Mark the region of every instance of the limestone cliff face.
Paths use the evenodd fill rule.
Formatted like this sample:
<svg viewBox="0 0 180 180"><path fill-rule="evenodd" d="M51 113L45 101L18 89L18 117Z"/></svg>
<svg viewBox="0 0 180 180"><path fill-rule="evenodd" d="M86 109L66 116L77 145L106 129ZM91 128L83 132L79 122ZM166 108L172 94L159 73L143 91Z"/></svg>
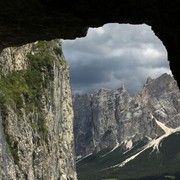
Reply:
<svg viewBox="0 0 180 180"><path fill-rule="evenodd" d="M156 79L148 78L143 88L133 97L129 95L126 89L122 87L114 91L106 89L102 89L90 95L74 95L73 100L75 123L74 127L75 133L76 155L79 156L85 156L91 153L100 151L101 150L107 148L111 149L123 143L126 148L130 148L138 141L152 139L164 134L164 132L158 125L155 120L157 120L165 124L166 126L174 128L180 126L180 92L176 82L169 74L164 74Z"/></svg>
<svg viewBox="0 0 180 180"><path fill-rule="evenodd" d="M1 73L0 84L0 179L4 180L5 179L22 180L26 179L31 180L37 179L52 180L76 180L76 176L74 162L74 154L73 125L73 114L69 81L69 69L62 53L59 40L54 40L49 42L43 41L28 44L21 47L11 48L4 49L0 56L0 69Z"/></svg>

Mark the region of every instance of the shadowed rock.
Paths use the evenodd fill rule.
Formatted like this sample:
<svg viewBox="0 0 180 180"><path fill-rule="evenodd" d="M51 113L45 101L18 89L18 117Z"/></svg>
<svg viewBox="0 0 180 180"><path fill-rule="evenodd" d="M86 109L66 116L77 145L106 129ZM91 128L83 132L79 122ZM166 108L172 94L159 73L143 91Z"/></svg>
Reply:
<svg viewBox="0 0 180 180"><path fill-rule="evenodd" d="M175 78L180 86L180 81L178 72L179 60L179 53L180 45L179 41L180 37L179 35L180 29L178 17L180 13L180 2L177 0L172 1L168 0L158 1L160 0L140 0L136 1L132 0L97 0L99 1L91 0L88 1L84 0L22 0L17 1L9 0L0 2L1 11L0 12L0 49L11 46L15 46L24 44L38 40L49 40L58 38L69 39L73 39L77 37L82 37L86 35L88 27L99 27L106 23L113 23L111 22L138 24L145 23L151 26L156 35L162 40L168 52L168 58L170 61L170 67Z"/></svg>

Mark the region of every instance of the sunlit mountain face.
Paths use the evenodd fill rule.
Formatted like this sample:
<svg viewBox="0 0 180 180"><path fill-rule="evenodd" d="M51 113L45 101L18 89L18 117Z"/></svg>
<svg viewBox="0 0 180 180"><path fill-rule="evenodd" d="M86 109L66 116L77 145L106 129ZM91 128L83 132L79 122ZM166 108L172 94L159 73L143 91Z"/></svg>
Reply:
<svg viewBox="0 0 180 180"><path fill-rule="evenodd" d="M180 92L176 82L171 75L164 74L155 79L148 78L142 89L134 96L129 95L124 86L116 90L101 89L98 91L89 95L73 95L74 117L74 127L76 151L77 163L77 171L79 180L129 180L134 179L141 180L157 180L178 179L180 172L180 117Z"/></svg>

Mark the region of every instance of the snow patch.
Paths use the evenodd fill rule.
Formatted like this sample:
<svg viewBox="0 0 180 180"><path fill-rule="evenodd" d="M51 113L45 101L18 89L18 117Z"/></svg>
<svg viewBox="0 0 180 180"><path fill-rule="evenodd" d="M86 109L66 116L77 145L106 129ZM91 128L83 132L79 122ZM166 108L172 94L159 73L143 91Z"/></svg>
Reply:
<svg viewBox="0 0 180 180"><path fill-rule="evenodd" d="M89 154L82 158L82 156L80 155L77 157L76 162L77 163L88 157L92 155L92 153ZM79 156L79 160L78 158Z"/></svg>
<svg viewBox="0 0 180 180"><path fill-rule="evenodd" d="M131 149L133 145L133 143L131 139L128 141L127 141L126 145L126 149Z"/></svg>
<svg viewBox="0 0 180 180"><path fill-rule="evenodd" d="M152 139L151 137L145 136L150 142Z"/></svg>
<svg viewBox="0 0 180 180"><path fill-rule="evenodd" d="M166 134L170 134L174 132L175 129L167 127L168 126L164 126L166 125L156 119L155 120L156 122L159 127L161 127L161 128Z"/></svg>
<svg viewBox="0 0 180 180"><path fill-rule="evenodd" d="M128 149L124 152L122 153L124 154L130 151L133 147L133 143L132 139L136 136L134 135L130 137L130 139L124 141L120 144L124 144L126 147L124 148Z"/></svg>
<svg viewBox="0 0 180 180"><path fill-rule="evenodd" d="M76 161L82 158L82 155L78 155L76 158Z"/></svg>
<svg viewBox="0 0 180 180"><path fill-rule="evenodd" d="M166 125L156 119L155 120L155 121L160 128L165 132L165 134L158 138L154 140L153 151L156 150L158 153L159 151L159 147L161 141L162 143L162 140L173 133L177 131L177 127L176 129L170 128L166 126L164 126Z"/></svg>
<svg viewBox="0 0 180 180"><path fill-rule="evenodd" d="M156 119L155 120L158 126L162 128L162 130L166 133L160 137L156 139L151 140L148 144L142 147L142 150L132 156L128 158L122 162L116 165L112 166L109 168L108 169L114 168L117 167L122 167L130 161L134 159L147 149L153 147L153 151L152 152L156 150L158 153L159 151L159 146L160 146L163 139L176 132L179 132L180 131L180 127L174 129L172 128L167 127L166 125Z"/></svg>
<svg viewBox="0 0 180 180"><path fill-rule="evenodd" d="M112 150L105 154L101 156L101 158L109 154L119 147L120 143L119 145L119 142L116 142L116 145Z"/></svg>

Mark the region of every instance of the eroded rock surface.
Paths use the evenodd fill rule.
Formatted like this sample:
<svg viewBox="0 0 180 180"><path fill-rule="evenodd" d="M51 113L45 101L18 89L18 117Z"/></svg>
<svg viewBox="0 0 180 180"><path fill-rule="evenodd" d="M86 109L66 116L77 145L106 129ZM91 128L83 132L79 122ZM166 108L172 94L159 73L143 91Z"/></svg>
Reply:
<svg viewBox="0 0 180 180"><path fill-rule="evenodd" d="M164 132L160 126L156 122L157 119L168 127L175 128L180 126L180 92L176 82L173 77L167 74L164 74L156 79L148 78L143 88L134 96L130 96L124 86L115 91L106 89L100 89L99 91L89 95L74 95L73 100L75 123L74 129L75 133L76 155L80 157L88 156L87 155L107 148L111 149L123 143L127 146L127 149L131 148L133 144L140 140L147 140L156 138L164 134Z"/></svg>
<svg viewBox="0 0 180 180"><path fill-rule="evenodd" d="M58 40L54 40L49 42L41 41L25 45L21 47L9 48L4 49L0 56L0 69L1 73L0 82L0 179L4 180L9 179L18 180L22 180L26 179L31 180L37 179L52 180L76 180L76 175L74 163L73 119L73 115L71 95L69 81L69 67L65 60L60 46L61 42Z"/></svg>

